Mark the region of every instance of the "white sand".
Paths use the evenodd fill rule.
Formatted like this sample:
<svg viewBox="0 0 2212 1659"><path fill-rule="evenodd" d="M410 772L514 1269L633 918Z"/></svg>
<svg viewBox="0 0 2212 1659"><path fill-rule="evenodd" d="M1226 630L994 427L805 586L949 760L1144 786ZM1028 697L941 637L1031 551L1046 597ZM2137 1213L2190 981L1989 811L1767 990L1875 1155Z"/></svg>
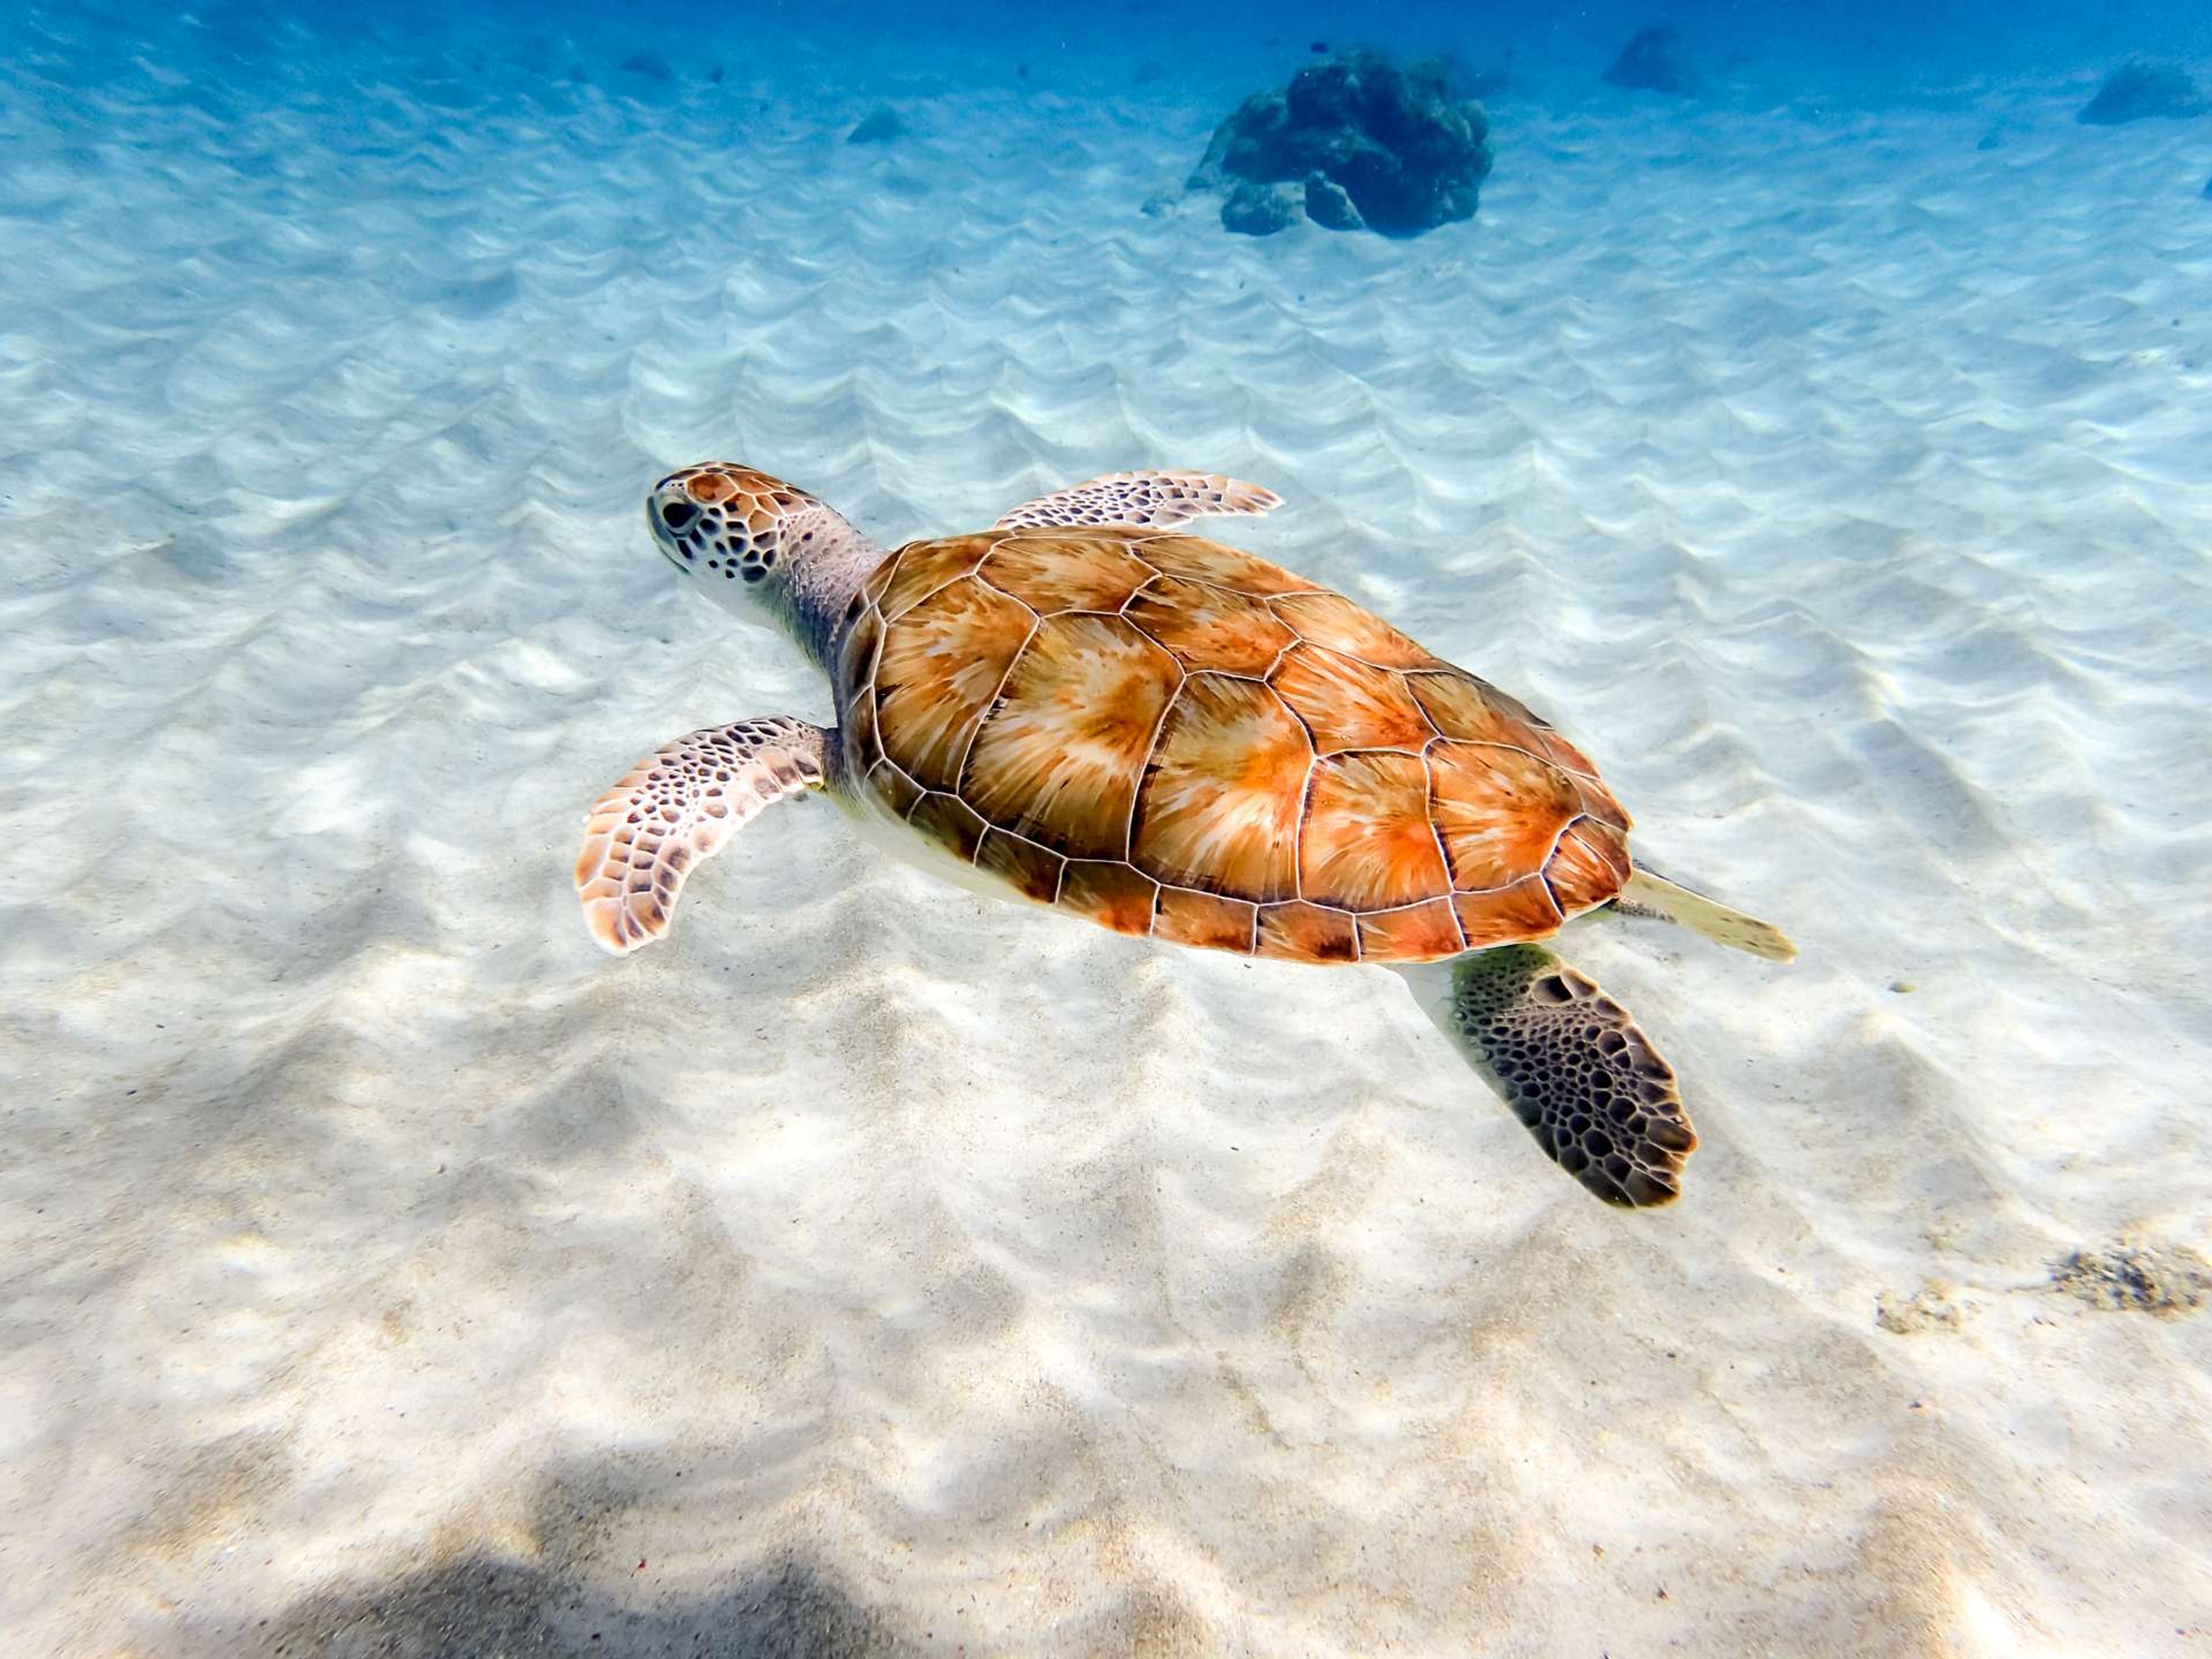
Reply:
<svg viewBox="0 0 2212 1659"><path fill-rule="evenodd" d="M1135 205L1188 167L1220 105L980 92L883 152L836 142L872 98L756 100L771 64L633 102L566 83L557 43L449 64L277 68L288 42L195 71L49 22L6 68L0 313L0 1644L8 1653L2197 1654L2212 1642L2212 1317L2095 1306L2053 1284L2069 1252L2137 1247L2172 1286L2212 1244L2205 883L2212 675L2212 206L2196 200L2212 125L2077 128L2083 82L1984 92L1951 112L1509 100L1479 222L1406 245L1304 231L1261 245ZM1282 490L1287 508L1231 538L1337 585L1554 715L1607 769L1655 861L1772 916L1806 952L1786 971L1652 929L1585 934L1573 948L1674 1059L1705 1142L1671 1212L1613 1214L1559 1175L1380 970L1313 971L1158 949L963 894L883 860L818 805L776 811L696 879L672 940L621 963L591 946L568 884L582 807L640 753L696 725L830 704L790 648L684 593L643 538L641 493L661 467L716 455L785 473L885 538L973 527L1043 488L1135 463L1219 467Z"/></svg>

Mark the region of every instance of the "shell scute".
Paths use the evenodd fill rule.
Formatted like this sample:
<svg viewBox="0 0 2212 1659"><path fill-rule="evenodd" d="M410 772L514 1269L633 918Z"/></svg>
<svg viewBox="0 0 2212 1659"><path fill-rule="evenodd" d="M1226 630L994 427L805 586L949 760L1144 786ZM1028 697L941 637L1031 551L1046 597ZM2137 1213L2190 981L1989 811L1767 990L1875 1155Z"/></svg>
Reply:
<svg viewBox="0 0 2212 1659"><path fill-rule="evenodd" d="M1380 961L1422 961L1456 954L1465 947L1450 897L1441 897L1411 906L1362 915L1357 918L1363 959Z"/></svg>
<svg viewBox="0 0 2212 1659"><path fill-rule="evenodd" d="M1285 569L1234 548L1183 533L1150 536L1135 550L1144 561L1165 575L1216 585L1241 593L1266 599L1279 595L1322 592L1316 584Z"/></svg>
<svg viewBox="0 0 2212 1659"><path fill-rule="evenodd" d="M1338 651L1382 668L1413 669L1434 665L1437 660L1423 647L1342 595L1323 589L1277 598L1271 602L1275 612L1307 641Z"/></svg>
<svg viewBox="0 0 2212 1659"><path fill-rule="evenodd" d="M1056 902L1067 861L1060 855L1024 839L994 828L987 831L973 859L976 867L997 874L1024 896L1047 905Z"/></svg>
<svg viewBox="0 0 2212 1659"><path fill-rule="evenodd" d="M1122 612L1143 631L1176 656L1188 672L1218 671L1255 677L1264 676L1297 637L1259 599L1222 587L1161 575L1136 593Z"/></svg>
<svg viewBox="0 0 2212 1659"><path fill-rule="evenodd" d="M862 610L848 630L839 652L839 673L842 684L856 686L871 682L874 677L877 651L881 642L883 625L880 615L872 605Z"/></svg>
<svg viewBox="0 0 2212 1659"><path fill-rule="evenodd" d="M887 757L877 763L867 775L868 787L896 817L904 818L922 799L925 791L894 762Z"/></svg>
<svg viewBox="0 0 2212 1659"><path fill-rule="evenodd" d="M1360 959L1357 920L1347 911L1300 901L1288 902L1262 906L1260 913L1257 955L1311 962L1348 962Z"/></svg>
<svg viewBox="0 0 2212 1659"><path fill-rule="evenodd" d="M850 700L841 726L847 769L852 775L865 776L883 756L876 702L872 686L862 686Z"/></svg>
<svg viewBox="0 0 2212 1659"><path fill-rule="evenodd" d="M1597 783L1595 769L1585 756L1520 700L1469 674L1453 669L1436 678L1424 677L1432 694L1449 703L1455 699L1465 717L1462 722L1468 729L1456 729L1439 716L1439 727L1447 735L1475 740L1510 744L1541 756L1589 784ZM1472 728L1482 721L1471 707L1469 691L1495 724L1497 734L1486 736ZM1597 790L1616 815L1620 808L1601 785ZM1458 682L1458 685L1441 685L1439 680ZM1628 827L1625 816L1619 817L1620 827Z"/></svg>
<svg viewBox="0 0 2212 1659"><path fill-rule="evenodd" d="M1131 854L1141 870L1165 883L1236 893L1255 900L1289 899L1297 895L1297 836L1313 749L1301 724L1266 685L1203 672L1189 678L1166 718L1138 800Z"/></svg>
<svg viewBox="0 0 2212 1659"><path fill-rule="evenodd" d="M1059 896L1060 905L1116 932L1139 936L1151 933L1160 889L1158 884L1123 861L1117 860L1072 860L1067 863Z"/></svg>
<svg viewBox="0 0 2212 1659"><path fill-rule="evenodd" d="M1066 611L1116 612L1154 575L1152 569L1117 542L1062 537L1016 534L1000 543L981 566L982 579L1046 617Z"/></svg>
<svg viewBox="0 0 2212 1659"><path fill-rule="evenodd" d="M1428 811L1429 780L1421 758L1395 751L1345 754L1316 763L1301 842L1302 896L1358 913L1445 896L1451 888Z"/></svg>
<svg viewBox="0 0 2212 1659"><path fill-rule="evenodd" d="M1575 775L1573 779L1585 814L1625 835L1632 824L1627 813L1607 787L1595 776Z"/></svg>
<svg viewBox="0 0 2212 1659"><path fill-rule="evenodd" d="M1595 767L1581 751L1548 726L1538 727L1537 734L1543 753L1556 764L1574 774L1587 786L1598 781ZM1596 793L1609 802L1613 799L1608 793L1600 785ZM1617 813L1620 810L1616 801L1612 807Z"/></svg>
<svg viewBox="0 0 2212 1659"><path fill-rule="evenodd" d="M1131 809L1159 722L1181 680L1175 660L1124 619L1076 613L1045 619L1016 661L1000 697L975 734L959 792L984 817L1072 858L1126 858Z"/></svg>
<svg viewBox="0 0 2212 1659"><path fill-rule="evenodd" d="M1571 779L1547 762L1517 748L1440 739L1431 746L1427 757L1434 789L1430 811L1449 863L1453 886L1461 890L1480 890L1505 886L1542 870L1561 834L1581 813L1580 797Z"/></svg>
<svg viewBox="0 0 2212 1659"><path fill-rule="evenodd" d="M864 603L870 606L878 606L898 568L901 553L894 552L887 556L872 571L864 582L860 596Z"/></svg>
<svg viewBox="0 0 2212 1659"><path fill-rule="evenodd" d="M908 544L893 556L891 574L877 602L886 620L894 621L947 585L975 571L995 544L990 537L979 535Z"/></svg>
<svg viewBox="0 0 2212 1659"><path fill-rule="evenodd" d="M1249 953L1255 942L1258 906L1249 902L1184 888L1162 886L1154 929L1154 936L1170 942Z"/></svg>
<svg viewBox="0 0 2212 1659"><path fill-rule="evenodd" d="M1443 668L1434 671L1407 673L1405 680L1427 714L1445 738L1518 748L1572 775L1583 811L1625 831L1631 825L1629 817L1584 755L1516 698L1460 670Z"/></svg>
<svg viewBox="0 0 2212 1659"><path fill-rule="evenodd" d="M957 797L933 790L923 795L906 815L909 823L966 860L975 860L989 827L976 812Z"/></svg>
<svg viewBox="0 0 2212 1659"><path fill-rule="evenodd" d="M1451 902L1469 949L1546 937L1558 930L1564 919L1544 878L1539 875L1486 892L1455 893Z"/></svg>
<svg viewBox="0 0 2212 1659"><path fill-rule="evenodd" d="M1442 736L1463 741L1516 746L1539 753L1532 728L1494 699L1494 689L1472 676L1450 668L1407 673L1404 678L1408 688Z"/></svg>
<svg viewBox="0 0 2212 1659"><path fill-rule="evenodd" d="M911 609L887 629L878 655L875 687L880 732L885 752L915 779L927 787L951 790L973 734L1036 623L1026 606L971 579L963 578Z"/></svg>
<svg viewBox="0 0 2212 1659"><path fill-rule="evenodd" d="M1301 643L1286 655L1268 682L1310 730L1316 752L1327 756L1349 750L1399 749L1417 755L1436 732L1400 675L1320 647Z"/></svg>
<svg viewBox="0 0 2212 1659"><path fill-rule="evenodd" d="M1544 872L1562 910L1572 914L1606 902L1620 891L1631 872L1625 836L1612 826L1586 816L1573 823L1560 837Z"/></svg>

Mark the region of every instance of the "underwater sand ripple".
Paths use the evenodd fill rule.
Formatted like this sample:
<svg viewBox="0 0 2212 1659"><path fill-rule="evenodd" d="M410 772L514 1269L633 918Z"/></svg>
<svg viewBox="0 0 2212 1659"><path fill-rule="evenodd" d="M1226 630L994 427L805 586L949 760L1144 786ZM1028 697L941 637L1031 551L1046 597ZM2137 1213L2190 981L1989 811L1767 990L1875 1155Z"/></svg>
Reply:
<svg viewBox="0 0 2212 1659"><path fill-rule="evenodd" d="M0 216L0 268L23 274L0 344L10 401L0 824L27 872L4 903L0 1383L12 1412L9 1626L35 1648L215 1651L236 1631L371 1629L381 1602L470 1614L475 1563L635 1639L746 1628L748 1602L915 1644L956 1630L972 1651L1579 1651L1588 1644L1887 1650L1945 1639L2159 1651L2206 1581L2207 1322L2144 1320L2050 1291L2051 1262L2127 1234L2204 1249L2208 1124L2172 1081L2203 1070L2206 576L2204 228L2136 187L2163 155L2041 118L1985 155L1972 116L1899 113L1877 146L1778 115L1705 114L1691 143L1646 116L1510 105L1480 219L1419 243L1223 237L1205 210L1138 216L1211 118L1164 133L1121 107L976 92L969 117L866 157L784 112L737 127L682 89L652 105L520 79L526 55L423 99L404 64L297 66L276 90L120 66L98 88L15 71L45 110ZM1561 1185L1392 989L1352 976L1164 954L981 903L881 862L822 811L793 807L716 866L674 943L612 969L577 928L564 872L590 793L651 744L704 721L827 704L780 641L684 599L643 544L639 492L664 465L715 453L775 467L890 538L981 523L1038 489L1139 461L1218 467L1283 490L1289 505L1235 538L1345 589L1559 719L1622 788L1654 858L1790 923L1807 955L1786 976L1664 936L1577 945L1689 1079L1705 1144L1680 1212L1625 1224Z"/></svg>

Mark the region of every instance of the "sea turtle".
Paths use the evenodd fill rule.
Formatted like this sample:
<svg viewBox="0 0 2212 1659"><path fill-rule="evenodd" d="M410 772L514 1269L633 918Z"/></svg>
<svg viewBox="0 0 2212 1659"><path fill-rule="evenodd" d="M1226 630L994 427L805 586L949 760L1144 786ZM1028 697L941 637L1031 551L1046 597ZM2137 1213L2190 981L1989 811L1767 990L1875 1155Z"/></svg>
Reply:
<svg viewBox="0 0 2212 1659"><path fill-rule="evenodd" d="M1018 506L988 531L882 548L806 491L744 465L709 463L674 472L653 487L647 517L659 550L715 598L765 610L832 680L837 727L775 716L690 732L640 763L592 808L575 878L591 933L619 954L665 935L689 871L775 799L821 789L891 844L969 886L1036 902L1128 934L1300 963L1388 965L1559 1164L1607 1201L1636 1206L1671 1201L1696 1139L1667 1065L1620 1006L1536 942L1600 910L1670 920L1755 955L1786 961L1795 950L1777 930L1632 863L1626 814L1581 750L1513 697L1434 655L1339 592L1180 526L1203 515L1262 514L1281 503L1269 489L1190 471L1113 473Z"/></svg>

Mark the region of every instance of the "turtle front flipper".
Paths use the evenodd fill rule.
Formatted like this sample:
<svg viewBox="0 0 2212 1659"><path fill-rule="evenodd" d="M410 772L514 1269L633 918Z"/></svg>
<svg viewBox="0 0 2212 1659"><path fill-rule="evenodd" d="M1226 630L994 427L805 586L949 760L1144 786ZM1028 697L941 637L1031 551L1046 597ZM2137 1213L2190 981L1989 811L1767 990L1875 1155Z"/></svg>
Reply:
<svg viewBox="0 0 2212 1659"><path fill-rule="evenodd" d="M1217 474L1169 470L1118 472L1085 481L1017 507L1000 518L994 528L1060 526L1125 526L1171 529L1195 518L1217 515L1261 516L1281 504L1281 498L1271 490Z"/></svg>
<svg viewBox="0 0 2212 1659"><path fill-rule="evenodd" d="M1549 1156L1605 1201L1626 1206L1663 1206L1679 1196L1681 1169L1698 1140L1676 1091L1674 1075L1621 1006L1602 994L1593 981L1539 946L1521 944L1479 951L1440 962L1398 967L1430 1016L1501 1095Z"/></svg>
<svg viewBox="0 0 2212 1659"><path fill-rule="evenodd" d="M830 732L796 718L769 717L690 732L638 763L593 805L575 873L579 896L592 937L615 954L624 954L665 935L690 868L721 849L733 832L780 798L824 787L829 773Z"/></svg>

